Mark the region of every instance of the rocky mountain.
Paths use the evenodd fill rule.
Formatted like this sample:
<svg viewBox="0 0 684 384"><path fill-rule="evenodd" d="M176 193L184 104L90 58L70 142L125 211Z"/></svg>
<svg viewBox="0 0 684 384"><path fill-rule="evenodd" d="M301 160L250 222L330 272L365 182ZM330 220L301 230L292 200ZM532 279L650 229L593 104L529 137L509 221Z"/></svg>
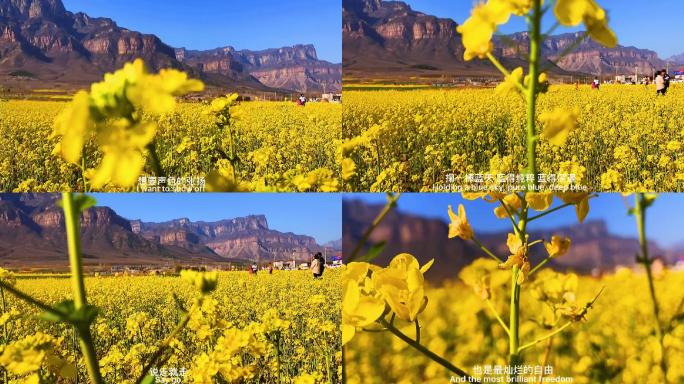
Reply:
<svg viewBox="0 0 684 384"><path fill-rule="evenodd" d="M380 265L386 265L394 255L403 252L411 253L423 263L435 258L435 267L430 270L428 277L434 281L439 281L453 276L477 257L486 257L481 250L472 243L457 239L448 239L448 226L446 222L436 219L429 219L396 211L391 212L373 234L370 242L375 243L385 240L387 245L376 261ZM557 270L571 270L581 273L590 273L594 271L612 271L617 265L634 266L635 256L639 250L639 244L637 238L627 238L615 235L609 232L604 221L593 221L580 224L548 230L533 232L531 237L549 240L553 234L567 236L573 240L569 253L548 264ZM343 205L343 244L345 259L349 257L349 253L361 237L363 232L383 207L370 205L357 200L344 200ZM503 233L481 233L478 237L489 249L502 257L507 255L508 251L505 241L507 234ZM661 257L670 262L684 256L684 252L664 249L654 244L650 244L650 251L652 255ZM537 247L531 256L533 261L541 260L545 255L542 247Z"/></svg>
<svg viewBox="0 0 684 384"><path fill-rule="evenodd" d="M377 73L382 75L395 72L410 73L442 70L467 69L467 64L454 59L463 55L463 48L459 41L456 31L457 24L452 20L439 18L415 11L405 3L396 1L366 0L343 0L343 68L345 76L363 77L365 73L372 74Z"/></svg>
<svg viewBox="0 0 684 384"><path fill-rule="evenodd" d="M262 83L273 88L319 93L341 91L342 68L340 64L335 64L318 59L314 45L297 45L290 47L258 51L242 50L235 50L232 46L205 51L195 51L182 48L176 50L177 59L207 74L222 74L227 71L244 70L248 72Z"/></svg>
<svg viewBox="0 0 684 384"><path fill-rule="evenodd" d="M328 248L334 251L341 251L342 249L342 243L343 243L342 239L337 239L339 240L335 240L327 242L328 243L323 244L323 247Z"/></svg>
<svg viewBox="0 0 684 384"><path fill-rule="evenodd" d="M137 265L151 266L160 265L264 261L279 260L308 260L310 254L321 249L312 237L279 232L269 229L265 216L252 216L210 223L192 222L187 219L179 219L164 223L147 223L136 220L131 221L122 217L109 207L93 207L81 214L81 239L85 265L90 266ZM39 268L58 269L68 267L67 249L63 211L55 205L59 197L55 194L0 194L0 266L14 268Z"/></svg>
<svg viewBox="0 0 684 384"><path fill-rule="evenodd" d="M185 64L187 58L152 34L144 34L121 27L109 18L94 18L82 13L73 13L66 10L61 0L0 0L0 81L10 84L44 88L52 84L82 86L101 79L103 74L119 68L126 62L141 58L154 70L162 68L178 68L191 73L193 77L200 77L209 85L238 92L255 91L280 91L284 88L301 91L318 91L317 86L334 86L337 78L341 82L341 71L336 72L335 65L318 60L314 57L309 60L289 61L287 49L274 50L260 54L280 61L279 65L271 65L261 68L253 67L248 60L230 55L213 55L222 50L216 50L201 56L207 59L200 65L193 65L193 60ZM255 77L250 73L250 69L255 69ZM289 50L299 51L297 45ZM243 56L250 56L247 51Z"/></svg>
<svg viewBox="0 0 684 384"><path fill-rule="evenodd" d="M172 245L191 250L197 247L207 247L226 260L247 260L251 261L288 260L294 259L304 261L310 258L311 253L322 250L313 237L280 232L269 228L266 217L262 215L255 215L216 222L193 222L186 218L179 219L162 223L148 223L135 220L131 222L134 232L153 242L165 245Z"/></svg>
<svg viewBox="0 0 684 384"><path fill-rule="evenodd" d="M684 53L680 53L682 54L675 55L667 59L667 61L678 65L684 65Z"/></svg>
<svg viewBox="0 0 684 384"><path fill-rule="evenodd" d="M35 267L56 269L68 267L68 260L63 211L55 205L59 196L52 194L0 194L0 265L13 268L31 268ZM190 250L173 245L167 245L148 240L132 231L131 223L106 207L94 207L85 211L81 216L81 239L84 262L87 266L120 264L133 265L152 265L177 263L218 262L223 260L207 247Z"/></svg>
<svg viewBox="0 0 684 384"><path fill-rule="evenodd" d="M604 47L590 39L585 39L574 48L572 52L561 58L561 54L581 37L581 33L569 33L549 37L544 42L542 49L542 56L554 62L562 69L570 72L585 73L596 75L633 74L638 69L640 74L651 74L653 70L664 68L665 64L654 51L632 47L618 46L612 49ZM512 58L521 58L521 52L529 51L529 37L527 31L497 38L496 50L499 57Z"/></svg>
<svg viewBox="0 0 684 384"><path fill-rule="evenodd" d="M360 78L380 78L384 76L436 78L446 76L457 77L500 76L498 71L486 61L478 60L467 62L463 61L463 48L460 37L456 31L457 23L451 19L439 18L413 10L409 5L399 1L367 0L343 0L343 65L345 77ZM543 54L551 74L560 75L587 74L615 74L616 70L621 74L632 74L638 66L640 73L650 73L653 68L660 68L663 64L655 52L636 48L619 46L614 49L607 49L588 39L580 44L573 53L556 62L562 51L576 40L573 33L550 37L544 44ZM523 64L521 52L525 52L530 40L525 32L497 37L494 42L497 54L505 65L512 67Z"/></svg>

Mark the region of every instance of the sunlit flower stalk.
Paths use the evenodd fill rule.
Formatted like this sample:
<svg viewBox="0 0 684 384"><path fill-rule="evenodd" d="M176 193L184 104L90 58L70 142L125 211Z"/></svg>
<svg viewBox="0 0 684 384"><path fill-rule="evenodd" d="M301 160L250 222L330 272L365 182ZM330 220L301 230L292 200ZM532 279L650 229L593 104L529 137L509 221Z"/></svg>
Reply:
<svg viewBox="0 0 684 384"><path fill-rule="evenodd" d="M72 291L74 298L74 306L76 312L87 311L87 302L82 263L82 257L80 247L80 216L83 206L78 207L74 201L71 193L62 193L62 204L64 212L70 265L71 271ZM95 345L90 329L90 322L84 321L74 325L78 332L79 343L83 356L91 383L96 384L103 383L103 379L100 371L99 363L96 356Z"/></svg>
<svg viewBox="0 0 684 384"><path fill-rule="evenodd" d="M655 290L654 281L651 265L653 261L649 255L648 243L645 225L647 208L653 203L655 196L642 193L637 193L635 196L635 206L632 211L636 218L641 253L637 258L637 262L641 263L644 267L649 287L649 291L653 316L654 327L660 350L660 368L667 383L667 365L664 342L664 331L660 319L660 308Z"/></svg>

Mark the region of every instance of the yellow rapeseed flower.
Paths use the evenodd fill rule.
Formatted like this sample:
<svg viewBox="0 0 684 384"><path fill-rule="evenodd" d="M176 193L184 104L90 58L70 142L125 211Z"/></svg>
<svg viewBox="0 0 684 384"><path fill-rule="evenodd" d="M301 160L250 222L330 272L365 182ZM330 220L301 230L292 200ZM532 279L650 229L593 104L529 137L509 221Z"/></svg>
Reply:
<svg viewBox="0 0 684 384"><path fill-rule="evenodd" d="M552 242L545 242L544 245L548 253L550 258L562 256L569 250L571 243L570 238L553 235L551 241Z"/></svg>
<svg viewBox="0 0 684 384"><path fill-rule="evenodd" d="M511 254L504 263L500 264L499 267L503 269L512 269L515 265L519 267L517 282L518 284L522 284L527 278L531 266L528 257L527 237L523 243L519 236L509 233L507 240L507 245Z"/></svg>
<svg viewBox="0 0 684 384"><path fill-rule="evenodd" d="M537 211L544 211L548 209L552 205L553 201L553 192L529 192L525 194L525 199L528 205L532 208Z"/></svg>
<svg viewBox="0 0 684 384"><path fill-rule="evenodd" d="M342 336L343 344L345 344L353 338L356 332L356 327L365 327L375 322L383 313L386 307L385 302L381 296L376 292L368 275L370 264L358 262L353 262L345 265L342 280L344 292L343 291L342 312Z"/></svg>
<svg viewBox="0 0 684 384"><path fill-rule="evenodd" d="M601 44L607 47L612 48L617 45L617 38L614 32L608 26L608 21L606 11L602 8L593 0L558 0L555 7L554 11L559 23L565 26L575 26L583 22L591 38Z"/></svg>
<svg viewBox="0 0 684 384"><path fill-rule="evenodd" d="M466 212L463 204L460 204L458 208L458 216L454 213L451 205L448 206L448 214L450 218L451 222L449 225L448 239L449 238L459 237L465 240L473 239L474 235L473 230L470 224L467 219Z"/></svg>
<svg viewBox="0 0 684 384"><path fill-rule="evenodd" d="M589 194L585 192L563 192L555 194L565 203L568 204L574 204L576 208L576 214L580 223L582 223L586 217L589 211Z"/></svg>
<svg viewBox="0 0 684 384"><path fill-rule="evenodd" d="M562 108L558 108L550 112L542 113L539 118L544 124L544 128L542 132L543 136L548 139L551 144L558 146L562 146L565 142L569 133L577 127L577 113L574 111L570 111Z"/></svg>
<svg viewBox="0 0 684 384"><path fill-rule="evenodd" d="M431 261L421 268L415 257L406 253L395 256L388 267L375 271L372 275L372 281L375 288L381 295L399 319L410 321L414 321L421 312L425 309L428 300L425 294L423 274L429 269L433 261Z"/></svg>

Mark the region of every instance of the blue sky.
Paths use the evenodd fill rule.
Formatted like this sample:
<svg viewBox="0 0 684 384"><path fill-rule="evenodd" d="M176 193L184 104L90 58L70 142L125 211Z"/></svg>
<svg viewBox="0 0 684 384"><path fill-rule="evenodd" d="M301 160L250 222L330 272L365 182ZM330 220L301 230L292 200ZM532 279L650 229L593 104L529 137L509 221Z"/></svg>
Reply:
<svg viewBox="0 0 684 384"><path fill-rule="evenodd" d="M684 13L684 0L597 0L597 2L609 12L610 24L618 36L619 42L622 45L654 50L659 54L662 59L666 59L675 54L684 53L684 47L681 43L681 37L684 27L681 20ZM473 4L479 0L404 0L416 10L432 15L451 18L460 23L468 17ZM525 20L520 17L514 17L510 23L500 28L499 32L506 34L526 30ZM663 10L657 13L653 4L657 4ZM559 29L557 33L577 30Z"/></svg>
<svg viewBox="0 0 684 384"><path fill-rule="evenodd" d="M108 17L117 22L120 26L137 31L156 34L166 43L174 47L186 47L190 49L209 49L231 45L238 49L256 50L311 43L316 46L319 58L334 62L341 62L341 0L189 0L63 0L65 7L72 12L84 12L93 17Z"/></svg>
<svg viewBox="0 0 684 384"><path fill-rule="evenodd" d="M436 218L448 222L447 206L451 204L455 211L459 203L464 203L470 223L476 232L495 232L510 230L510 221L497 219L492 212L495 205L480 200L468 201L461 198L460 194L402 194L398 203L399 210L408 213L430 218ZM647 213L647 236L664 246L680 245L684 244L684 194L660 194ZM617 193L604 193L591 200L589 213L586 220L604 220L607 224L610 232L621 236L636 237L637 231L634 216L628 216L624 197ZM575 209L569 207L548 215L543 220L530 222L530 229L553 228L577 223ZM384 204L387 198L382 194L356 194L345 196L345 199L360 199L370 203ZM555 206L562 204L556 199ZM633 197L629 197L629 203L632 204Z"/></svg>
<svg viewBox="0 0 684 384"><path fill-rule="evenodd" d="M336 194L295 193L263 194L232 194L228 193L214 194L209 193L201 194L171 194L139 193L133 194L101 193L93 194L99 206L106 206L112 208L120 215L128 219L139 219L149 222L159 222L186 217L194 221L215 221L256 214L265 214L270 228L281 231L313 236L320 244L342 238L341 197Z"/></svg>

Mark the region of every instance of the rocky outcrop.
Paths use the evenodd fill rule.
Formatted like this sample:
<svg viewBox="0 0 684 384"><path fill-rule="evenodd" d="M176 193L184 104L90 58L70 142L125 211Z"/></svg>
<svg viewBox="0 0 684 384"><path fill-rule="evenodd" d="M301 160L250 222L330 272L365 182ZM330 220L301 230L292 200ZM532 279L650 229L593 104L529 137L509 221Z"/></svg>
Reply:
<svg viewBox="0 0 684 384"><path fill-rule="evenodd" d="M206 73L215 73L224 74L239 71L245 71L267 86L272 88L303 92L319 93L324 92L341 92L342 66L318 59L316 51L313 45L297 45L292 47L285 47L277 49L269 49L261 51L236 50L232 47L226 47L203 51L193 51L182 48L176 50L176 58L180 61Z"/></svg>
<svg viewBox="0 0 684 384"><path fill-rule="evenodd" d="M632 74L638 70L640 74L651 74L654 70L664 68L664 63L654 51L632 47L619 46L613 49L606 48L590 39L585 39L573 49L571 53L561 57L560 56L567 48L572 46L582 35L578 33L551 36L544 41L542 52L542 56L554 62L561 68L567 71L597 75ZM496 40L497 53L500 57L509 58L519 58L522 52L527 51L529 46L529 37L527 32L504 36Z"/></svg>
<svg viewBox="0 0 684 384"><path fill-rule="evenodd" d="M248 90L264 91L271 89L257 80L238 65L219 60L207 64L207 73L192 68L176 58L176 51L154 35L141 33L120 27L112 19L91 17L83 13L72 13L65 10L61 0L3 0L0 4L0 76L7 76L19 72L40 80L43 88L47 82L72 83L82 85L101 79L102 75L122 67L125 63L141 57L154 72L164 68L178 68L190 73L194 77L200 77L208 84L241 92Z"/></svg>
<svg viewBox="0 0 684 384"><path fill-rule="evenodd" d="M147 223L139 221L132 221L133 230L148 239L159 242L165 245L172 245L184 248L192 248L198 245L206 246L214 252L227 260L235 259L255 261L262 260L290 260L294 258L300 260L308 260L311 253L322 249L312 237L281 232L269 229L266 217L262 215L254 215L215 222L193 222L187 219L179 219L162 223Z"/></svg>
<svg viewBox="0 0 684 384"><path fill-rule="evenodd" d="M500 76L500 72L485 60L464 61L461 38L456 31L457 23L450 19L444 19L424 14L399 1L363 0L343 0L343 51L345 76L363 78L381 77L386 74L390 77L413 77L424 74L428 78L443 75L458 77ZM663 64L655 52L638 48L619 46L613 49L604 48L591 40L586 40L580 44L568 55L560 58L560 54L575 42L577 34L564 34L551 37L545 41L542 55L550 66L550 73L557 75L590 74L594 75L631 74L638 68L640 74L652 73L653 69L662 68ZM512 35L498 37L494 39L496 54L507 67L521 66L529 46L528 33L517 33Z"/></svg>
<svg viewBox="0 0 684 384"><path fill-rule="evenodd" d="M684 53L680 53L682 54L674 55L666 60L669 62L678 65L684 65Z"/></svg>
<svg viewBox="0 0 684 384"><path fill-rule="evenodd" d="M59 195L53 194L0 194L0 248L4 250L0 254L0 265L23 268L35 266L62 268L68 265L64 215L62 210L55 205ZM92 207L83 212L80 219L81 225L81 246L85 263L91 265L151 265L175 263L219 262L223 260L211 250L203 246L182 248L174 245L172 240L163 242L148 239L133 231L134 225L108 207Z"/></svg>
<svg viewBox="0 0 684 384"><path fill-rule="evenodd" d="M378 0L343 0L343 65L346 71L358 68L388 67L392 68L430 66L442 68L452 65L451 61L462 54L463 50L458 41L456 31L457 24L452 20L439 18L415 11L405 3L397 1L385 2Z"/></svg>

